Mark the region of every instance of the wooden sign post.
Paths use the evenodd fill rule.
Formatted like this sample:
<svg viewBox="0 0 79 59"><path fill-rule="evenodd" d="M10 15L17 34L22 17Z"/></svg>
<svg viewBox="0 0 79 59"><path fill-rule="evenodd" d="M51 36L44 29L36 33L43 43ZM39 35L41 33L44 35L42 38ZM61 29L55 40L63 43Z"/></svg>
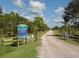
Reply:
<svg viewBox="0 0 79 59"><path fill-rule="evenodd" d="M19 46L19 40L17 38L17 46Z"/></svg>

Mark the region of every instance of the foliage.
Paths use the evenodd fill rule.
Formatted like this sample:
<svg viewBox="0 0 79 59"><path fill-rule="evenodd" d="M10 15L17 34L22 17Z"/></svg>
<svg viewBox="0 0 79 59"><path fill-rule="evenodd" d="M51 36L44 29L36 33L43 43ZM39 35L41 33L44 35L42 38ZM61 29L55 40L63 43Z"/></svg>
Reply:
<svg viewBox="0 0 79 59"><path fill-rule="evenodd" d="M0 16L2 13L2 7L0 5Z"/></svg>
<svg viewBox="0 0 79 59"><path fill-rule="evenodd" d="M79 45L79 41L74 40L76 39L73 39L69 38L71 39L66 39L64 40L63 31L58 29L57 30L53 30L55 35L56 36L60 39L66 42L70 44L77 45ZM78 33L79 35L79 32L77 32Z"/></svg>
<svg viewBox="0 0 79 59"><path fill-rule="evenodd" d="M65 7L65 9L63 17L65 26L65 30L69 29L68 28L68 26L71 30L72 29L74 28L73 32L76 30L74 29L78 29L79 25L78 27L79 23L79 0L71 0L71 2L67 5L69 6ZM72 28L72 26L73 26L73 27Z"/></svg>
<svg viewBox="0 0 79 59"><path fill-rule="evenodd" d="M0 18L0 35L7 36L16 36L17 34L17 25L20 24L25 24L29 26L29 30L28 28L29 33L33 33L36 28L41 31L44 30L46 30L48 28L46 24L44 22L42 17L35 17L35 21L34 22L30 21L27 19L21 16L17 13L11 12L7 14L3 14L2 11L1 7L0 10L1 13Z"/></svg>
<svg viewBox="0 0 79 59"><path fill-rule="evenodd" d="M35 21L33 23L35 27L38 31L43 31L48 29L48 27L46 23L45 25L43 18L38 16L39 17L35 17Z"/></svg>
<svg viewBox="0 0 79 59"><path fill-rule="evenodd" d="M38 45L39 47L40 43L40 37L47 31L42 31L44 32L40 31L37 36L38 36L39 39L36 41L34 41L35 38L32 39L32 41L28 41L30 42L26 45L21 45L18 47L8 46L4 46L0 47L0 57L3 58L27 58L25 57L30 58L31 58L35 57L33 58L37 57L37 53L36 49Z"/></svg>
<svg viewBox="0 0 79 59"><path fill-rule="evenodd" d="M8 14L4 14L0 15L0 32L1 36L2 34L5 36L16 36L17 32L17 25L20 24L26 24L30 27L32 27L32 22L29 22L29 20L23 17L22 17L17 13L12 12ZM31 29L33 28L30 28L29 32L33 31ZM5 34L6 35L4 35L4 34Z"/></svg>

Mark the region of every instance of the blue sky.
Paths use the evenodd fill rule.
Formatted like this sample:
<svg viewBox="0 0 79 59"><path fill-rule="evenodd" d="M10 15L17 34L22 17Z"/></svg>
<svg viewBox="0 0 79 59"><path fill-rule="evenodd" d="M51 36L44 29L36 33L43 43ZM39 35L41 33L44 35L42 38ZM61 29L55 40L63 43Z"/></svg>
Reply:
<svg viewBox="0 0 79 59"><path fill-rule="evenodd" d="M48 26L52 28L52 27L57 26L61 26L61 24L62 26L61 21L63 21L62 16L64 11L64 7L66 7L70 1L71 0L0 0L0 5L3 9L4 14L5 13L8 13L12 11L17 12L22 16L27 18L31 20L33 20L34 17L38 15L43 17L45 22L49 25Z"/></svg>

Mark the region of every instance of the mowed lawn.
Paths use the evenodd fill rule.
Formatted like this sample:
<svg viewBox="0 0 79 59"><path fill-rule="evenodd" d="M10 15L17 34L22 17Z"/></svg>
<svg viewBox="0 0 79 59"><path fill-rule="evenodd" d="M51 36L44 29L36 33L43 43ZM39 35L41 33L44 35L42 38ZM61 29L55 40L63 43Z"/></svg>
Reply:
<svg viewBox="0 0 79 59"><path fill-rule="evenodd" d="M19 47L9 46L1 46L0 49L0 58L33 58L37 57L38 53L37 55L36 47L40 45L40 37L47 31L42 31L44 32L39 32L38 35L38 40L36 41L33 40L27 43L27 45L19 45Z"/></svg>

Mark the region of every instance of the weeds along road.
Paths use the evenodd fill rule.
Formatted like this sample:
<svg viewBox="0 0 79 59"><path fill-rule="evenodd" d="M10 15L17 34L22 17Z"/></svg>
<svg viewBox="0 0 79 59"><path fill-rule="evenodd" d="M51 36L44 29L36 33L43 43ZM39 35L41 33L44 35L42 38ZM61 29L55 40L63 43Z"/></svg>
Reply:
<svg viewBox="0 0 79 59"><path fill-rule="evenodd" d="M48 32L44 34L41 38L41 46L39 46L37 50L38 52L38 57L43 58L75 58L79 57L79 46L76 46L65 42L61 40L54 36L53 37L54 34L52 30L49 30Z"/></svg>

